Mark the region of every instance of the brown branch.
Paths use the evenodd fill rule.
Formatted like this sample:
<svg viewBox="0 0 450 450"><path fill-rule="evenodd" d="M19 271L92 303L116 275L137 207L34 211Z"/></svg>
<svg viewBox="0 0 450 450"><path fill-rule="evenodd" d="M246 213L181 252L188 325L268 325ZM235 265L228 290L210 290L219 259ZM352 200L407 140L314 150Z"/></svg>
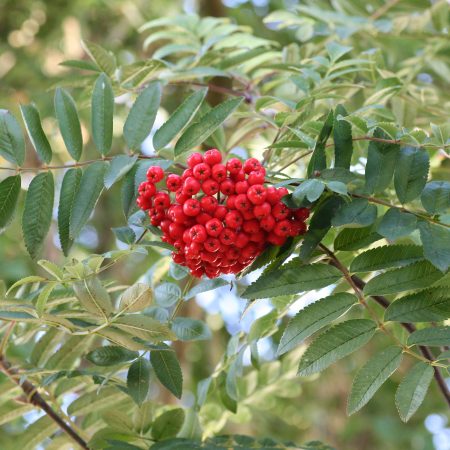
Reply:
<svg viewBox="0 0 450 450"><path fill-rule="evenodd" d="M26 380L24 382L16 369L12 368L10 363L6 361L2 355L0 355L0 369L5 375L22 389L29 403L41 409L66 433L84 450L90 450L86 442L74 429L65 422L43 398L37 391L36 387L32 383Z"/></svg>
<svg viewBox="0 0 450 450"><path fill-rule="evenodd" d="M340 270L348 281L352 288L356 287L358 291L362 291L366 284L362 279L355 275L350 275L350 280L347 278L348 274L348 270L342 264L335 254L325 246L321 244L320 247L330 258L329 263ZM433 365L435 379L442 394L449 407L450 405L450 392L440 370L437 366ZM435 358L429 347L425 346L418 346L419 349L423 356L431 363L435 362ZM377 295L371 295L370 297L376 301L381 306L386 310L390 304L389 300L386 297ZM410 334L416 331L416 327L410 323L400 323Z"/></svg>

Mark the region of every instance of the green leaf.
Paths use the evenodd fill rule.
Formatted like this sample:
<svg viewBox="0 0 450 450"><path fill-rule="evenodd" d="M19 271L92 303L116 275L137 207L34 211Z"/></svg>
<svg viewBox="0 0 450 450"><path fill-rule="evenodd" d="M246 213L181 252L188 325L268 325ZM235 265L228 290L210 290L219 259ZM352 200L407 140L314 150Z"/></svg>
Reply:
<svg viewBox="0 0 450 450"><path fill-rule="evenodd" d="M323 288L338 281L342 276L341 272L333 266L318 263L305 266L298 265L298 267L294 267L294 263L287 268L282 268L275 270L263 275L246 289L242 295L243 298L250 299L254 299L294 294L305 291Z"/></svg>
<svg viewBox="0 0 450 450"><path fill-rule="evenodd" d="M161 306L165 307L169 307L174 305L182 295L180 287L176 284L167 282L168 283L162 283L158 285L155 289L155 299L157 303Z"/></svg>
<svg viewBox="0 0 450 450"><path fill-rule="evenodd" d="M79 168L70 168L65 174L61 186L58 210L58 230L61 247L65 256L67 256L72 245L73 241L70 237L70 224L71 214L75 198L78 191L82 175L82 170Z"/></svg>
<svg viewBox="0 0 450 450"><path fill-rule="evenodd" d="M91 413L117 407L117 405L124 401L127 397L114 387L107 386L99 391L95 390L82 395L75 400L68 406L67 411L70 415L80 416Z"/></svg>
<svg viewBox="0 0 450 450"><path fill-rule="evenodd" d="M119 311L124 312L138 312L143 310L151 305L153 300L153 293L151 289L147 284L141 283L136 283L128 288L124 291L120 298L119 305Z"/></svg>
<svg viewBox="0 0 450 450"><path fill-rule="evenodd" d="M206 324L202 321L185 317L176 317L172 323L172 331L176 334L177 338L183 341L193 341L206 340L210 339L212 335L210 330Z"/></svg>
<svg viewBox="0 0 450 450"><path fill-rule="evenodd" d="M26 196L24 210L22 218L22 228L24 237L25 245L31 257L35 259L41 250L44 240L49 230L51 222L54 198L54 180L51 172L42 172L33 179L30 184Z"/></svg>
<svg viewBox="0 0 450 450"><path fill-rule="evenodd" d="M175 262L171 261L169 268L169 275L173 278L178 281L183 279L187 277L190 273L189 268L186 267L175 263Z"/></svg>
<svg viewBox="0 0 450 450"><path fill-rule="evenodd" d="M88 220L94 208L103 189L103 179L106 166L104 162L99 161L91 164L84 170L79 184L79 188L76 192L70 217L70 238L74 239L77 237Z"/></svg>
<svg viewBox="0 0 450 450"><path fill-rule="evenodd" d="M358 255L352 262L350 268L350 272L369 272L392 267L404 266L423 259L423 250L421 246L413 245L388 245L374 248L366 251Z"/></svg>
<svg viewBox="0 0 450 450"><path fill-rule="evenodd" d="M48 140L42 128L40 116L38 109L33 104L20 106L21 113L31 142L38 156L39 160L47 164L52 160L52 150Z"/></svg>
<svg viewBox="0 0 450 450"><path fill-rule="evenodd" d="M415 345L436 346L446 346L450 345L450 327L446 326L438 326L440 327L429 328L425 328L414 332L408 337L407 344L409 346Z"/></svg>
<svg viewBox="0 0 450 450"><path fill-rule="evenodd" d="M402 204L409 202L418 197L424 188L427 180L430 163L428 154L426 150L415 147L402 147L399 156L395 169L394 178L394 184L397 195Z"/></svg>
<svg viewBox="0 0 450 450"><path fill-rule="evenodd" d="M141 357L131 365L128 371L127 379L127 383L128 393L139 406L146 400L149 391L150 383L150 370L151 366L149 361L145 358Z"/></svg>
<svg viewBox="0 0 450 450"><path fill-rule="evenodd" d="M40 276L39 276L31 275L33 276L28 276L21 279L17 281L7 290L6 295L8 295L16 288L25 284L31 283L35 283L43 281L46 281L46 279Z"/></svg>
<svg viewBox="0 0 450 450"><path fill-rule="evenodd" d="M105 317L112 313L112 305L110 297L107 291L103 286L98 278L90 276L91 277L78 281L73 284L73 288L75 293L83 308L95 315Z"/></svg>
<svg viewBox="0 0 450 450"><path fill-rule="evenodd" d="M344 55L351 51L354 48L347 46L345 46L334 41L330 42L326 44L326 49L329 55L332 62L336 62L338 60Z"/></svg>
<svg viewBox="0 0 450 450"><path fill-rule="evenodd" d="M427 212L431 214L438 214L444 212L450 208L450 182L446 181L432 181L427 183L421 195L421 200L422 204Z"/></svg>
<svg viewBox="0 0 450 450"><path fill-rule="evenodd" d="M340 196L332 196L327 198L317 206L311 219L306 235L304 236L300 251L300 256L303 260L307 260L331 228L331 220L335 213L343 203L344 201Z"/></svg>
<svg viewBox="0 0 450 450"><path fill-rule="evenodd" d="M370 194L383 191L388 187L392 179L397 161L399 149L399 145L395 144L375 141L370 141L368 149L368 155L365 173L366 185L366 191ZM384 131L377 127L373 135L377 139L392 139Z"/></svg>
<svg viewBox="0 0 450 450"><path fill-rule="evenodd" d="M300 185L296 188L292 194L292 197L298 206L300 206L305 198L306 197L308 201L313 202L317 200L322 194L326 185L321 181L317 179L309 179L300 183Z"/></svg>
<svg viewBox="0 0 450 450"><path fill-rule="evenodd" d="M226 280L219 278L212 279L206 279L197 284L186 293L184 297L185 300L188 300L192 298L201 293L216 289L225 286L229 284Z"/></svg>
<svg viewBox="0 0 450 450"><path fill-rule="evenodd" d="M447 288L432 288L402 297L396 300L386 309L384 317L386 321L409 322L414 322L441 321L450 318L450 295Z"/></svg>
<svg viewBox="0 0 450 450"><path fill-rule="evenodd" d="M91 110L92 108L92 134L95 145L102 155L106 155L110 150L112 145L113 125L114 103L114 95L110 80L106 74L102 73L98 78L94 86L92 97Z"/></svg>
<svg viewBox="0 0 450 450"><path fill-rule="evenodd" d="M342 105L337 105L335 112L334 123L333 127L334 149L335 158L334 167L341 167L347 169L351 168L350 167L353 152L352 129L351 124L345 120L339 119L339 116L346 117L348 114L346 110Z"/></svg>
<svg viewBox="0 0 450 450"><path fill-rule="evenodd" d="M41 317L45 310L46 305L49 297L54 289L57 287L57 283L47 283L43 288L39 294L39 295L36 301L36 310L39 317Z"/></svg>
<svg viewBox="0 0 450 450"><path fill-rule="evenodd" d="M126 315L115 320L114 325L118 328L126 332L143 340L151 342L167 340L175 340L176 338L175 334L168 328L167 324L164 324L150 317L142 315Z"/></svg>
<svg viewBox="0 0 450 450"><path fill-rule="evenodd" d="M325 121L317 139L314 150L307 168L307 172L308 178L311 178L315 171L321 171L327 168L326 150L326 143L332 131L333 125L334 115L332 110L330 110Z"/></svg>
<svg viewBox="0 0 450 450"><path fill-rule="evenodd" d="M391 270L377 276L368 281L364 289L365 295L385 295L410 290L428 287L441 278L444 274L427 261L421 261L396 269Z"/></svg>
<svg viewBox="0 0 450 450"><path fill-rule="evenodd" d="M425 258L441 271L446 272L450 266L450 229L439 224L432 223L427 221L420 220L418 223L418 227L420 231L420 235L423 246L424 254Z"/></svg>
<svg viewBox="0 0 450 450"><path fill-rule="evenodd" d="M274 309L266 314L260 317L253 322L248 333L248 338L247 338L249 342L256 341L264 337L272 334L277 330L276 323L278 319L278 310Z"/></svg>
<svg viewBox="0 0 450 450"><path fill-rule="evenodd" d="M375 231L374 226L368 226L370 227L354 228L347 228L341 231L335 239L334 244L335 250L344 251L352 251L357 250L361 248L366 247L372 243L382 239L382 236Z"/></svg>
<svg viewBox="0 0 450 450"><path fill-rule="evenodd" d="M407 422L414 414L420 406L422 404L434 375L434 371L432 366L424 362L420 362L413 366L398 387L395 397L395 401L401 420Z"/></svg>
<svg viewBox="0 0 450 450"><path fill-rule="evenodd" d="M80 159L82 153L83 143L81 127L75 102L68 92L61 88L57 88L55 93L54 104L56 116L63 140L70 155L77 161Z"/></svg>
<svg viewBox="0 0 450 450"><path fill-rule="evenodd" d="M208 88L201 88L193 93L187 98L184 101L173 113L169 118L156 132L153 138L153 145L155 150L159 150L169 144L174 137L190 122L197 112L205 97L208 90Z"/></svg>
<svg viewBox="0 0 450 450"><path fill-rule="evenodd" d="M376 324L372 320L364 319L353 319L337 324L317 337L308 348L303 355L299 365L299 375L304 376L310 375L321 371L337 361L341 359L365 345L372 337L376 330Z"/></svg>
<svg viewBox="0 0 450 450"><path fill-rule="evenodd" d="M56 264L50 261L43 259L38 261L37 260L37 264L47 271L50 275L59 280L63 279L64 275L64 272L62 268Z"/></svg>
<svg viewBox="0 0 450 450"><path fill-rule="evenodd" d="M175 148L175 156L178 156L185 152L202 143L213 133L242 102L243 97L239 97L224 101L210 110L197 121L188 127L181 136L177 142Z"/></svg>
<svg viewBox="0 0 450 450"><path fill-rule="evenodd" d="M407 236L415 230L417 226L417 219L415 215L404 212L397 208L390 208L383 217L377 228L377 232L388 240L393 241L401 237Z"/></svg>
<svg viewBox="0 0 450 450"><path fill-rule="evenodd" d="M105 173L104 178L104 184L107 190L115 183L121 179L132 169L138 158L137 156L117 155L111 161Z"/></svg>
<svg viewBox="0 0 450 450"><path fill-rule="evenodd" d="M136 235L133 229L129 227L125 226L123 227L112 228L112 230L115 236L118 240L122 242L130 245L136 242Z"/></svg>
<svg viewBox="0 0 450 450"><path fill-rule="evenodd" d="M153 424L152 429L152 436L154 440L159 441L164 439L168 439L176 436L181 429L183 425L185 418L185 411L181 408L176 408L165 412L156 418Z"/></svg>
<svg viewBox="0 0 450 450"><path fill-rule="evenodd" d="M166 350L152 350L150 358L152 365L159 380L164 386L178 398L181 398L182 394L182 388L183 380L181 368L175 353L168 345Z"/></svg>
<svg viewBox="0 0 450 450"><path fill-rule="evenodd" d="M111 76L114 74L116 67L116 61L115 57L113 53L94 43L87 41L82 41L83 48L89 56L96 64L100 70Z"/></svg>
<svg viewBox="0 0 450 450"><path fill-rule="evenodd" d="M23 165L25 158L25 142L21 127L13 115L8 111L0 108L0 155L8 161L13 164L21 166Z"/></svg>
<svg viewBox="0 0 450 450"><path fill-rule="evenodd" d="M109 345L111 346L106 346L97 348L93 350L86 355L86 359L92 363L98 366L110 366L118 364L127 362L135 359L139 357L139 352L131 351L123 347Z"/></svg>
<svg viewBox="0 0 450 450"><path fill-rule="evenodd" d="M21 179L20 175L15 175L6 178L0 182L0 234L11 221L14 215L21 189Z"/></svg>
<svg viewBox="0 0 450 450"><path fill-rule="evenodd" d="M402 360L402 349L399 347L390 347L372 357L358 372L353 383L347 409L349 416L364 407L381 386L398 368Z"/></svg>
<svg viewBox="0 0 450 450"><path fill-rule="evenodd" d="M285 330L280 341L277 354L281 355L293 349L314 333L335 320L344 314L357 302L357 298L353 295L346 293L337 293L314 302L298 312L290 321Z"/></svg>
<svg viewBox="0 0 450 450"><path fill-rule="evenodd" d="M332 220L332 226L342 226L344 225L358 227L364 227L372 224L375 222L377 215L377 208L374 204L369 204L366 199L356 199L348 203L342 205L337 211Z"/></svg>
<svg viewBox="0 0 450 450"><path fill-rule="evenodd" d="M128 217L136 210L137 206L136 207L137 190L135 187L135 178L136 174L139 164L135 164L128 172L124 177L121 190L121 198L122 208L125 216Z"/></svg>
<svg viewBox="0 0 450 450"><path fill-rule="evenodd" d="M123 129L123 134L128 147L133 150L138 150L143 141L149 136L157 114L161 99L162 92L160 81L154 81L149 84L138 96L131 109L125 122Z"/></svg>

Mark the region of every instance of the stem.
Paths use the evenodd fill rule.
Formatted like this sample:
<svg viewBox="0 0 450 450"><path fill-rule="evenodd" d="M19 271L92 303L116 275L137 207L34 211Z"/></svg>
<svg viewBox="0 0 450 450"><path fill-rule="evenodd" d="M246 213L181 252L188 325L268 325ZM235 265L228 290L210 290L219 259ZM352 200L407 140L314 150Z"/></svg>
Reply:
<svg viewBox="0 0 450 450"><path fill-rule="evenodd" d="M450 228L450 225L445 223L440 222L432 218L415 211L409 210L401 206L395 205L383 200L372 197L354 193L350 193L349 195L356 198L360 198L368 200L370 203L374 203L389 207L390 208L394 208L398 209L403 212L411 214L424 220L438 224L445 227Z"/></svg>
<svg viewBox="0 0 450 450"><path fill-rule="evenodd" d="M355 291L359 298L366 284L363 280L356 276L350 274L345 266L340 261L334 253L321 243L320 247L330 258L330 264L338 268ZM434 370L434 376L441 392L449 407L450 405L450 392L439 368L435 363L435 358L431 350L426 346L418 346L418 347L424 358L419 358L432 365ZM385 309L390 305L389 300L383 296L372 295L371 297L381 306ZM400 323L410 334L416 331L416 327L410 323ZM410 351L409 348L401 344L404 351L412 356L419 356L415 353ZM387 332L383 325L380 329L385 332ZM368 306L366 302L363 303L360 301L364 306ZM379 325L379 321L377 318L377 322Z"/></svg>
<svg viewBox="0 0 450 450"><path fill-rule="evenodd" d="M381 7L373 13L370 17L372 20L376 20L382 16L398 3L399 3L400 0L391 0L387 2Z"/></svg>
<svg viewBox="0 0 450 450"><path fill-rule="evenodd" d="M16 384L21 387L29 403L41 409L66 433L84 450L90 450L86 442L71 426L66 423L44 399L37 391L37 388L30 382L26 380L22 380L16 369L12 368L10 363L6 361L2 355L0 355L0 370L12 381Z"/></svg>

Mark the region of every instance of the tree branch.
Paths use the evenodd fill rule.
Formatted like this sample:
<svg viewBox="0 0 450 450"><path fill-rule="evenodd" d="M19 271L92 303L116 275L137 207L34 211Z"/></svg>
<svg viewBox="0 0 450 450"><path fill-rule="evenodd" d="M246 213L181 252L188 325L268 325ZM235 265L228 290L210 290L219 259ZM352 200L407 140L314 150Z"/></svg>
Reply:
<svg viewBox="0 0 450 450"><path fill-rule="evenodd" d="M450 405L450 392L440 370L437 366L433 365L434 373L434 377L442 394L449 407ZM330 257L329 264L339 269L345 277L348 272L334 253L322 244L320 246L323 251ZM362 279L355 275L351 275L349 282L352 287L356 286L358 290L362 291L366 284ZM423 356L431 363L435 362L435 358L429 347L425 346L418 346L419 349ZM389 300L385 296L373 295L371 297L381 306L386 310L390 304ZM416 327L410 323L400 323L410 334L416 331Z"/></svg>
<svg viewBox="0 0 450 450"><path fill-rule="evenodd" d="M26 380L22 381L21 377L18 373L16 369L12 368L10 363L6 361L2 355L0 355L0 369L5 375L22 389L29 403L41 409L66 433L84 450L90 450L87 444L83 438L59 416L37 391L37 388L30 382Z"/></svg>

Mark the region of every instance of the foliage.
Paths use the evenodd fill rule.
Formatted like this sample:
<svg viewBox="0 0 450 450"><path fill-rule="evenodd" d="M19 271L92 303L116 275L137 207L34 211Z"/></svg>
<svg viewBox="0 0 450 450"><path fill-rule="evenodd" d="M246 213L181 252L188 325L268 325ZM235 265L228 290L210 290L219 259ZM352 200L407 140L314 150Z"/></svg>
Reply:
<svg viewBox="0 0 450 450"><path fill-rule="evenodd" d="M334 11L327 2L305 2L291 10L273 11L263 21L289 40L257 36L251 29L228 19L190 15L157 18L140 27L150 58L131 61L90 42L84 42L86 58L62 63L77 74L59 82L54 95L55 120L61 136L50 135L36 105L21 105L23 128L12 112L0 111L0 154L6 175L0 183L0 229L22 218L23 244L40 269L0 291L0 367L7 376L0 400L0 424L12 423L44 401L93 449L146 448L329 448L322 444L277 443L263 436L218 436L230 417L257 415L262 403L296 395L300 383L364 347L368 360L355 372L353 386L347 385L349 415L363 408L397 370L404 375L394 398L401 420L408 421L424 401L433 376L444 400L450 401L443 377L448 373L448 352L438 356L436 350L450 346L450 298L448 294L450 257L450 183L448 179L449 97L444 85L449 73L448 46L449 15L443 0L424 8L419 1L369 15L359 2L350 1ZM171 247L159 241L158 232L135 206L137 188L151 164L181 173L189 151L199 147L239 153L244 147L264 162L271 183L290 190L284 200L289 207L309 207L312 213L307 234L279 248L268 248L240 278L194 281L183 267L168 263ZM196 296L234 283L250 311L262 298L270 298L274 309L254 322L248 333L236 333L197 384L184 369L185 344L212 340L214 333L202 318L178 315ZM114 209L122 208L121 223L112 229L120 249L82 255L83 233L98 216L98 205L110 198ZM43 442L49 448L63 448L73 437L61 433L51 416L42 416L20 435L20 445L31 449ZM39 258L54 220L55 203L60 247L66 258L63 264ZM289 319L290 307L307 292L321 290L316 301ZM267 363L259 353L258 342L269 336L278 349L276 359ZM123 280L113 271L127 263L144 265L139 278ZM19 407L14 400L24 388L24 378L38 388L40 397L31 396ZM156 379L164 393L164 402L155 401L151 391ZM154 125L162 108L172 111L155 133ZM190 401L174 405L189 385ZM149 134L155 153L145 151ZM423 80L426 73L433 72L434 84ZM399 56L398 47L407 39L406 51ZM10 351L15 365L9 365L6 351ZM249 285L247 274L258 275ZM250 366L243 357L250 353ZM68 401L67 414L61 404Z"/></svg>

